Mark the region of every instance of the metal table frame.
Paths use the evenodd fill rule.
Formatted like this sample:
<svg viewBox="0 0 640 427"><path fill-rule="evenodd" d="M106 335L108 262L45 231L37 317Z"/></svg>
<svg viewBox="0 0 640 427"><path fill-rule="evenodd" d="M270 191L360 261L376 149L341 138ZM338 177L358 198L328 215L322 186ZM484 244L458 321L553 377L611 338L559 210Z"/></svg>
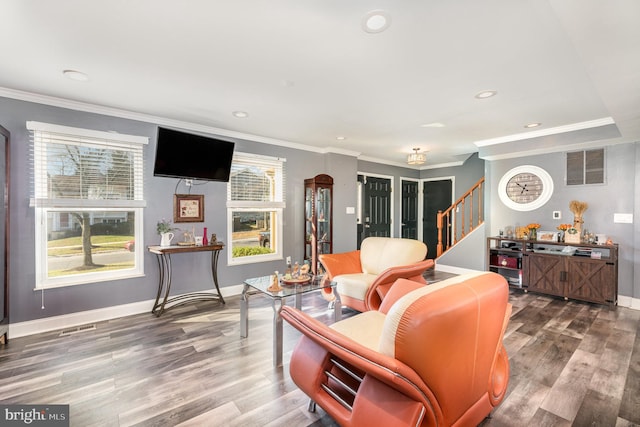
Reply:
<svg viewBox="0 0 640 427"><path fill-rule="evenodd" d="M217 274L218 256L224 245L215 245L195 246L149 246L148 250L157 256L159 270L160 274L157 295L151 312L159 317L164 311L174 307L195 301L217 301L225 305L225 302L219 288ZM209 292L195 292L169 297L171 288L172 274L171 254L182 253L193 253L195 252L211 252L211 268L213 283L215 286L215 293Z"/></svg>
<svg viewBox="0 0 640 427"><path fill-rule="evenodd" d="M248 338L248 300L250 295L263 295L271 298L273 313L273 367L282 367L283 339L283 323L280 314L282 307L285 303L286 298L294 296L294 307L301 310L302 302L302 295L309 292L335 287L335 283L326 281L323 276L317 276L308 284L282 285L283 290L276 293L267 290L271 283L271 276L264 276L245 280L241 298L240 311L240 334L241 338ZM335 299L331 304L334 310L334 322L341 320L342 311L341 302L336 292L334 291Z"/></svg>

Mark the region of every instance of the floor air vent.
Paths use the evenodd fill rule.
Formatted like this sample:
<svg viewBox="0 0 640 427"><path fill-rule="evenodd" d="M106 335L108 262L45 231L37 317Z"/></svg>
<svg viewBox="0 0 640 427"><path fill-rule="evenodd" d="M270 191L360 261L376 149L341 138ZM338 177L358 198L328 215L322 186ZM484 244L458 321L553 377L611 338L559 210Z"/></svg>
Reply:
<svg viewBox="0 0 640 427"><path fill-rule="evenodd" d="M59 336L61 337L63 336L67 336L83 332L94 330L96 330L96 325L94 324L89 324L87 325L83 325L63 330L60 334Z"/></svg>

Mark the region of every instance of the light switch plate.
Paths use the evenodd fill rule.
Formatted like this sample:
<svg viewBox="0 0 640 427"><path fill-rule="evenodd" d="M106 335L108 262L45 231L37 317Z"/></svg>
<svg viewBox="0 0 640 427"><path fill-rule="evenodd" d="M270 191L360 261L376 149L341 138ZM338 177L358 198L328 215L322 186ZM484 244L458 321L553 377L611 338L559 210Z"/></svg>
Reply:
<svg viewBox="0 0 640 427"><path fill-rule="evenodd" d="M561 211L553 211L553 219L561 219Z"/></svg>
<svg viewBox="0 0 640 427"><path fill-rule="evenodd" d="M614 223L629 223L629 224L633 223L633 214L629 213L614 213Z"/></svg>
<svg viewBox="0 0 640 427"><path fill-rule="evenodd" d="M355 207L346 207L346 214L355 214Z"/></svg>

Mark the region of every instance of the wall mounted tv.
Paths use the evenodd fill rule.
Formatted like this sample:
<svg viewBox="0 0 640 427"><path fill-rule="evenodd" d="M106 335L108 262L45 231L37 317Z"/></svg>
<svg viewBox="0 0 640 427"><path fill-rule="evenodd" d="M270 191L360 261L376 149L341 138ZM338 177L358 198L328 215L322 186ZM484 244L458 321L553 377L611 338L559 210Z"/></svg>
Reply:
<svg viewBox="0 0 640 427"><path fill-rule="evenodd" d="M168 177L228 182L235 144L232 142L159 127L156 148L156 154L154 168L154 175Z"/></svg>

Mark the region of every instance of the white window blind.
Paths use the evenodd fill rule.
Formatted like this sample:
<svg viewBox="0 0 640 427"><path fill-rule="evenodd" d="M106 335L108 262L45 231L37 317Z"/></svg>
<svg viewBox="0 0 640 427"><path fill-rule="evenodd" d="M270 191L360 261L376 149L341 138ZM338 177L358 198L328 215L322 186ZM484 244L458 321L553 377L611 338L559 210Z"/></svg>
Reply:
<svg viewBox="0 0 640 427"><path fill-rule="evenodd" d="M30 205L37 207L143 207L145 203L143 197L143 148L149 138L61 126L37 122L27 122L27 129L31 131L33 164L33 192Z"/></svg>
<svg viewBox="0 0 640 427"><path fill-rule="evenodd" d="M235 152L232 164L227 197L227 207L255 207L280 208L285 208L284 184L285 180L284 165L285 159L245 154Z"/></svg>

